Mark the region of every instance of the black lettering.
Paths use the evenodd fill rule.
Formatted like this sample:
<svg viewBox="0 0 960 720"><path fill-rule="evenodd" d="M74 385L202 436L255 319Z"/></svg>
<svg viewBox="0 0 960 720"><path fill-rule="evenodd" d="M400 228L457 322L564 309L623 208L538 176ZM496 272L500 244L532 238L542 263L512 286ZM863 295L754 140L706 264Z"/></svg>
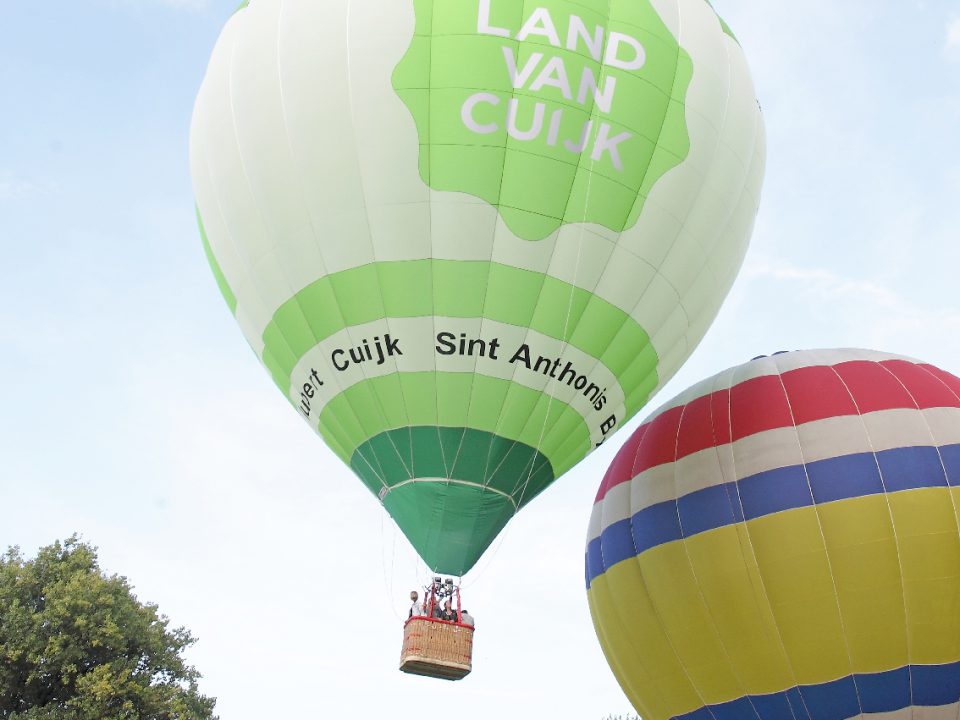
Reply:
<svg viewBox="0 0 960 720"><path fill-rule="evenodd" d="M542 372L545 375L549 375L549 370L551 365L551 361L547 358L543 356L539 356L533 368L534 371ZM543 364L543 368L541 371L541 364Z"/></svg>
<svg viewBox="0 0 960 720"><path fill-rule="evenodd" d="M334 366L338 371L342 371L346 370L349 366L349 361L345 360L342 366L337 362L337 356L338 354L342 356L346 354L343 349L337 349L332 352L331 357L331 361Z"/></svg>
<svg viewBox="0 0 960 720"><path fill-rule="evenodd" d="M402 351L400 350L398 345L399 341L391 339L390 334L385 334L384 339L385 344L386 342L387 356L399 355L403 355Z"/></svg>
<svg viewBox="0 0 960 720"><path fill-rule="evenodd" d="M531 369L530 348L525 342L518 349L514 354L509 361L511 364L519 360L529 369Z"/></svg>
<svg viewBox="0 0 960 720"><path fill-rule="evenodd" d="M567 362L564 369L559 378L559 382L564 382L564 378L566 377L567 373L569 373L569 379L566 380L568 386L571 385L576 378L577 377L576 373L572 368L572 364L569 362Z"/></svg>
<svg viewBox="0 0 960 720"><path fill-rule="evenodd" d="M601 426L601 430L604 435L606 435L614 429L616 425L617 420L615 415L611 415Z"/></svg>
<svg viewBox="0 0 960 720"><path fill-rule="evenodd" d="M315 394L315 391L313 387L310 383L304 383L302 393L308 398L313 398Z"/></svg>
<svg viewBox="0 0 960 720"><path fill-rule="evenodd" d="M473 356L474 354L475 348L479 346L479 354L482 358L486 356L486 343L481 339L474 339L469 342L467 355Z"/></svg>
<svg viewBox="0 0 960 720"><path fill-rule="evenodd" d="M616 425L616 415L612 415L601 425L601 430L603 434L603 437L600 442L595 444L595 447L600 447L604 443L607 438L608 433L613 430Z"/></svg>
<svg viewBox="0 0 960 720"><path fill-rule="evenodd" d="M596 401L598 397L601 393L599 386L595 385L594 383L590 383L586 390L584 392L584 396L589 398L592 401Z"/></svg>
<svg viewBox="0 0 960 720"><path fill-rule="evenodd" d="M499 338L494 338L490 341L489 350L489 359L497 360L496 352L499 347Z"/></svg>
<svg viewBox="0 0 960 720"><path fill-rule="evenodd" d="M559 357L554 362L552 367L550 371L550 377L555 378L557 377L556 373L559 367L561 360Z"/></svg>
<svg viewBox="0 0 960 720"><path fill-rule="evenodd" d="M437 334L437 339L436 352L442 355L447 356L454 354L456 350L456 346L452 341L455 337L454 333L446 332L441 332Z"/></svg>

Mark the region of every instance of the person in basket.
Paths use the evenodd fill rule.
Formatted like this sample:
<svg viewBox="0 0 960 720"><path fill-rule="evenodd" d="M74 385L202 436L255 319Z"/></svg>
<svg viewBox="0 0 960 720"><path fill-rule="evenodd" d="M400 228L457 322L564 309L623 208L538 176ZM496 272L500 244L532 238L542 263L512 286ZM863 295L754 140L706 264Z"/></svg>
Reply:
<svg viewBox="0 0 960 720"><path fill-rule="evenodd" d="M451 601L449 598L445 600L443 608L440 613L439 619L446 621L453 622L457 622L457 613L451 609Z"/></svg>

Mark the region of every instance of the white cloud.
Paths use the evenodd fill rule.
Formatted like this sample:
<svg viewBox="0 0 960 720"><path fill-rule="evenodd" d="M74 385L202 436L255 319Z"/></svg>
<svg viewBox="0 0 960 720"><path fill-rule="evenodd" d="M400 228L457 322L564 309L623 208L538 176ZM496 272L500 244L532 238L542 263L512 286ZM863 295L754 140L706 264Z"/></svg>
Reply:
<svg viewBox="0 0 960 720"><path fill-rule="evenodd" d="M960 61L960 17L955 17L948 23L946 31L946 39L944 49L944 56L951 60Z"/></svg>
<svg viewBox="0 0 960 720"><path fill-rule="evenodd" d="M45 183L37 183L28 179L17 176L9 172L0 171L0 201L9 200L16 200L52 192L56 189L53 184Z"/></svg>
<svg viewBox="0 0 960 720"><path fill-rule="evenodd" d="M960 352L960 309L946 298L937 304L913 292L904 292L903 285L882 279L852 277L823 267L801 265L778 259L757 258L745 266L743 276L756 298L762 292L771 292L771 282L785 305L776 310L789 329L785 336L813 346L857 346L889 351L923 359L957 373L956 359Z"/></svg>
<svg viewBox="0 0 960 720"><path fill-rule="evenodd" d="M850 299L855 298L869 302L873 306L888 309L903 309L904 301L888 288L871 281L846 277L825 268L800 267L783 262L761 263L748 263L744 269L744 274L747 278L756 277L766 277L781 281L791 281L799 283L804 287L803 293L814 295L824 300Z"/></svg>

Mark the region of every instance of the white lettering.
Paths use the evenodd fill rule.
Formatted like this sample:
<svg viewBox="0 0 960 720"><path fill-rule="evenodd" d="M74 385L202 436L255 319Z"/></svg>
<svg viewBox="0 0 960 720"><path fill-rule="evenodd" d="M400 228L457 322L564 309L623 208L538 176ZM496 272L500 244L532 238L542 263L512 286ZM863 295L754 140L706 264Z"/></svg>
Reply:
<svg viewBox="0 0 960 720"><path fill-rule="evenodd" d="M542 129L545 110L544 104L539 102L535 104L533 121L530 130L521 131L517 126L517 114L519 102L519 98L512 98L509 103L507 131L512 138L523 141L533 140L538 136Z"/></svg>
<svg viewBox="0 0 960 720"><path fill-rule="evenodd" d="M592 127L593 120L589 120L584 124L579 141L576 145L569 140L564 140L564 146L569 152L577 154L581 153L585 148L587 144L589 134Z"/></svg>
<svg viewBox="0 0 960 720"><path fill-rule="evenodd" d="M547 142L548 146L555 146L558 139L561 121L563 113L563 109L559 109L552 112L548 131Z"/></svg>
<svg viewBox="0 0 960 720"><path fill-rule="evenodd" d="M532 35L538 35L547 38L551 45L557 47L561 47L560 41L557 32L556 27L549 12L546 8L536 8L524 24L515 39L523 41Z"/></svg>
<svg viewBox="0 0 960 720"><path fill-rule="evenodd" d="M536 52L532 53L524 65L523 70L518 73L517 60L512 48L507 47L503 47L502 50L507 67L508 73L514 88L521 88L525 85L543 57L542 53Z"/></svg>
<svg viewBox="0 0 960 720"><path fill-rule="evenodd" d="M539 91L545 86L549 86L558 88L565 99L572 100L572 94L565 66L561 58L555 57L548 61L536 79L530 87L531 91Z"/></svg>
<svg viewBox="0 0 960 720"><path fill-rule="evenodd" d="M630 138L632 135L627 132L623 132L611 138L609 137L610 127L608 123L602 123L591 154L591 160L595 161L599 161L605 152L609 153L613 166L618 170L622 171L623 167L617 148L620 143Z"/></svg>
<svg viewBox="0 0 960 720"><path fill-rule="evenodd" d="M640 69L644 64L646 59L644 47L633 37L617 32L610 32L606 50L603 62L607 65L624 70L630 71ZM618 58L618 53L621 43L623 43L631 47L634 52L634 57L631 61Z"/></svg>
<svg viewBox="0 0 960 720"><path fill-rule="evenodd" d="M585 67L582 74L577 96L577 102L582 105L586 103L588 94L592 88L593 101L602 113L610 113L616 85L616 78L608 75L604 79L602 93L598 88L597 82L592 70L590 67Z"/></svg>
<svg viewBox="0 0 960 720"><path fill-rule="evenodd" d="M498 131L498 125L494 122L483 124L477 122L473 116L473 111L476 106L481 103L486 103L495 106L500 103L500 98L490 93L477 93L467 98L461 109L461 117L462 121L467 128L476 133L483 134L489 134Z"/></svg>
<svg viewBox="0 0 960 720"><path fill-rule="evenodd" d="M478 33L504 37L510 37L510 32L508 29L496 27L490 24L490 4L491 0L479 0L478 10L477 31Z"/></svg>
<svg viewBox="0 0 960 720"><path fill-rule="evenodd" d="M582 19L575 15L571 15L567 35L566 48L570 50L576 51L578 37L582 39L594 60L600 61L602 51L604 32L603 26L596 26L593 37L590 36L586 26Z"/></svg>

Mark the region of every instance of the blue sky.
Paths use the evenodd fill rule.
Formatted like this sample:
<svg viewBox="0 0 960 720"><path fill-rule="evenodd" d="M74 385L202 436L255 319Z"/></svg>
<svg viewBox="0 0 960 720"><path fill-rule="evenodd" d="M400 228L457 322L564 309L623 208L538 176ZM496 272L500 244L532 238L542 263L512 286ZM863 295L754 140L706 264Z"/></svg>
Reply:
<svg viewBox="0 0 960 720"><path fill-rule="evenodd" d="M592 499L600 478L628 428L519 515L466 582L470 609L479 619L475 674L456 686L401 676L396 670L405 594L427 575L380 507L288 407L248 349L216 290L197 237L187 159L189 115L214 40L237 0L111 0L7 2L0 7L0 326L5 329L0 358L0 489L4 507L0 545L20 544L26 552L77 530L99 547L105 567L128 576L141 594L201 638L190 654L225 720L296 716L421 717L427 706L456 708L461 718L516 717L528 709L539 717L597 719L629 709L592 635L582 582L582 551ZM702 378L761 353L806 347L863 346L918 357L960 374L960 131L960 4L954 0L757 2L715 0L747 51L767 123L768 171L752 247L730 298L704 342L650 409Z"/></svg>

